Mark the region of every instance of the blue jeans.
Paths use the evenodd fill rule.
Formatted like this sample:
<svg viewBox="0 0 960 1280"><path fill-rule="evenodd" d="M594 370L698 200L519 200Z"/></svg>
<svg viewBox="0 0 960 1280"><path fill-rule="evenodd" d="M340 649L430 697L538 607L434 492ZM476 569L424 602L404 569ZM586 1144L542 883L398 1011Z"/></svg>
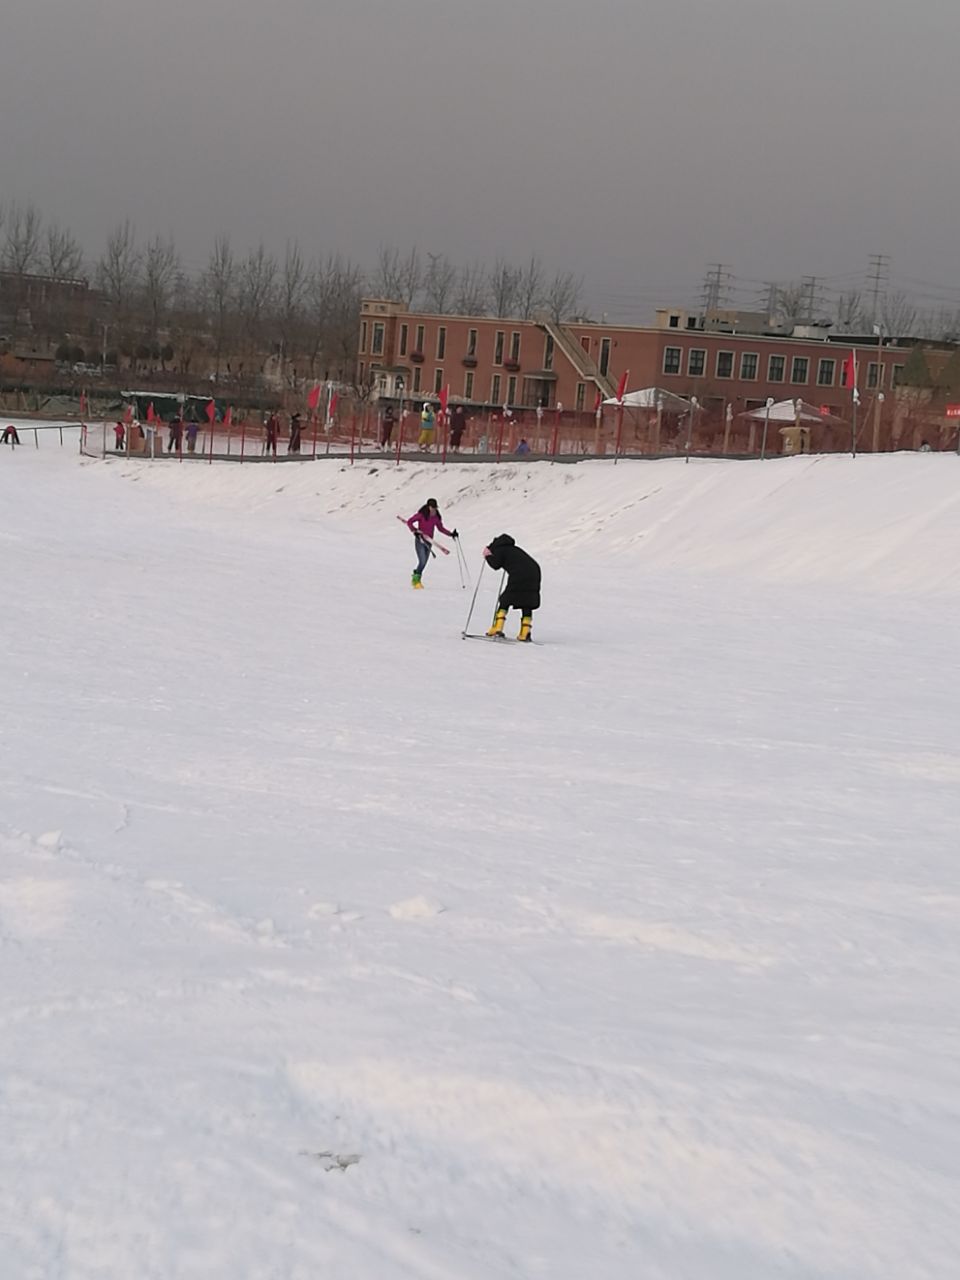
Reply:
<svg viewBox="0 0 960 1280"><path fill-rule="evenodd" d="M431 552L428 544L427 544L418 533L415 537L415 545L418 563L415 572L419 575L421 575L430 557Z"/></svg>

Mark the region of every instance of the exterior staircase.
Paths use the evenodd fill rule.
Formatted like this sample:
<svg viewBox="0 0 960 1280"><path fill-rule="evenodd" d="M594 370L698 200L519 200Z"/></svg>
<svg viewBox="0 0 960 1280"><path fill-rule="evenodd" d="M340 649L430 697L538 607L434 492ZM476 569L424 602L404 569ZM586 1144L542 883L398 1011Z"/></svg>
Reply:
<svg viewBox="0 0 960 1280"><path fill-rule="evenodd" d="M602 393L605 399L616 395L617 387L611 378L601 373L598 365L584 349L576 338L565 326L547 318L540 318L540 324L553 340L555 349L561 352L577 372L581 381L594 384Z"/></svg>

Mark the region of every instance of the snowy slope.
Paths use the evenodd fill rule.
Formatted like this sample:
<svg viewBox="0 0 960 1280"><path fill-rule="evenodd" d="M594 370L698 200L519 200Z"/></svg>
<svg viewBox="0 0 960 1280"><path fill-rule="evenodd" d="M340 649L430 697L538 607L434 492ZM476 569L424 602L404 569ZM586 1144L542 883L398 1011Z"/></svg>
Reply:
<svg viewBox="0 0 960 1280"><path fill-rule="evenodd" d="M51 1278L550 1280L915 1280L952 1275L959 1249L958 994L960 700L954 668L960 601L959 460L935 455L774 462L433 468L327 462L296 468L81 462L66 449L0 456L0 718L0 1277ZM533 650L459 639L484 541L505 528L543 560L546 592ZM463 591L453 557L429 565L424 593L409 591L410 538L394 520L430 495L462 531L472 580ZM494 577L486 571L478 621L490 615Z"/></svg>

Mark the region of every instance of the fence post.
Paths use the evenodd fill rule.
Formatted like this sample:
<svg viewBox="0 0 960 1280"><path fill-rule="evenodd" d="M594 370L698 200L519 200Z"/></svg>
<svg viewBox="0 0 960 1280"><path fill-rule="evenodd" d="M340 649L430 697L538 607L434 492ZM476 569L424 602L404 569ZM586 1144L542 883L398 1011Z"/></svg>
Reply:
<svg viewBox="0 0 960 1280"><path fill-rule="evenodd" d="M501 458L504 432L505 428L505 415L502 415L500 421L500 427L498 437L496 460L499 464Z"/></svg>

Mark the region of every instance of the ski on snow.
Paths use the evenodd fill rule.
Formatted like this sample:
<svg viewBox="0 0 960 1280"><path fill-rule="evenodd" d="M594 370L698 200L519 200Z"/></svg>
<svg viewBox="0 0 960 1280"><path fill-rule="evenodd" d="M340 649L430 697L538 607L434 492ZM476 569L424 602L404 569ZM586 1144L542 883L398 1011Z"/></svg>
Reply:
<svg viewBox="0 0 960 1280"><path fill-rule="evenodd" d="M465 631L461 633L463 639L478 638L501 646L523 644L529 644L542 646L543 642L531 640L521 642L517 638L504 635L494 636L489 636L484 633L469 633Z"/></svg>

